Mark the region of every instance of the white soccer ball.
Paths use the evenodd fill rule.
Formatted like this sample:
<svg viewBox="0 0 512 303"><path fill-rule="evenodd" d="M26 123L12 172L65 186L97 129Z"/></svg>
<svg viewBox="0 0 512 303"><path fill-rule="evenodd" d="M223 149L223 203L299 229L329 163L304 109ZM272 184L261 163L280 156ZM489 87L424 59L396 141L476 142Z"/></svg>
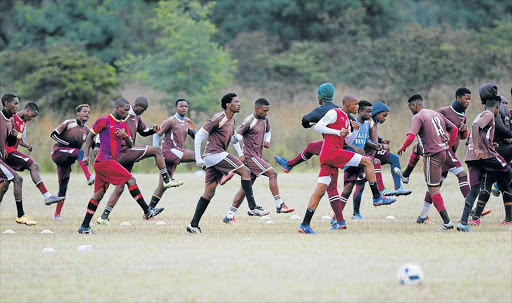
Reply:
<svg viewBox="0 0 512 303"><path fill-rule="evenodd" d="M410 263L402 265L397 273L397 279L400 284L405 285L414 285L421 284L423 281L424 277L424 273L422 269L419 265Z"/></svg>

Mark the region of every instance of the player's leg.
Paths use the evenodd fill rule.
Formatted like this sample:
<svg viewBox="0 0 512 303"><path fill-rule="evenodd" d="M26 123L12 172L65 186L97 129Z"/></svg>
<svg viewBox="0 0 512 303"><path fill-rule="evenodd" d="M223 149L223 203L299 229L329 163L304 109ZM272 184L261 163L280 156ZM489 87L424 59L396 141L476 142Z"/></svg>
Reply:
<svg viewBox="0 0 512 303"><path fill-rule="evenodd" d="M274 199L277 213L289 213L294 211L294 209L289 207L283 202L281 198L277 179L278 175L275 169L271 167L262 174L265 176L269 178L269 188Z"/></svg>
<svg viewBox="0 0 512 303"><path fill-rule="evenodd" d="M2 185L5 186L5 190L3 194L5 194L5 192L11 182L13 183L13 189L14 195L17 211L17 215L16 222L20 224L33 225L39 223L27 215L26 215L23 208L22 189L23 178L13 169L1 160L0 161L0 180L3 180ZM0 203L4 199L2 194L0 197Z"/></svg>
<svg viewBox="0 0 512 303"><path fill-rule="evenodd" d="M160 213L163 209L164 208L153 209L149 208L149 206L145 201L136 182L136 180L132 175L131 178L125 183L128 187L130 194L138 204L140 206L144 213L143 217L146 221L154 217Z"/></svg>
<svg viewBox="0 0 512 303"><path fill-rule="evenodd" d="M373 197L373 205L375 206L384 205L388 205L394 203L397 199L387 197L382 195L378 187L376 175L374 169L373 160L368 157L361 157L359 154L359 165L364 167L365 174L371 189ZM354 166L353 164L349 166Z"/></svg>
<svg viewBox="0 0 512 303"><path fill-rule="evenodd" d="M85 234L93 234L92 230L90 227L90 223L93 217L102 198L103 198L107 188L108 188L108 183L103 179L97 178L95 181L95 191L92 197L89 201L84 219L78 230L78 233Z"/></svg>
<svg viewBox="0 0 512 303"><path fill-rule="evenodd" d="M397 196L408 195L412 193L411 191L403 188L402 183L401 172L401 168L400 161L398 156L387 151L378 151L376 157L381 161L381 165L390 164L391 174L393 178L394 186L395 190L391 193Z"/></svg>
<svg viewBox="0 0 512 303"><path fill-rule="evenodd" d="M61 197L66 197L67 190L69 182L72 169L72 168L71 164L67 163L62 165L57 165L58 180L59 185L59 189L58 196ZM65 200L61 200L63 201L57 203L56 208L54 215L54 219L59 220L61 219L61 211L64 204Z"/></svg>
<svg viewBox="0 0 512 303"><path fill-rule="evenodd" d="M186 229L189 233L193 233L198 234L202 232L199 226L200 220L214 195L215 195L215 191L222 174L220 171L218 171L213 167L206 168L205 181L205 188L203 194L198 201L194 215L190 223Z"/></svg>
<svg viewBox="0 0 512 303"><path fill-rule="evenodd" d="M365 185L366 181L361 181L357 180L356 185L353 197L353 214L352 219L360 220L363 219L363 218L360 212L360 206Z"/></svg>
<svg viewBox="0 0 512 303"><path fill-rule="evenodd" d="M424 172L429 194L430 194L433 204L439 213L443 221L443 225L441 226L441 230L453 229L454 226L450 219L445 206L444 201L440 193L440 188L442 173L442 168L447 158L447 151L444 151L424 158Z"/></svg>
<svg viewBox="0 0 512 303"><path fill-rule="evenodd" d="M329 165L323 164L320 171L318 182L314 191L310 198L306 212L303 220L298 230L300 234L301 233L311 234L315 234L314 230L311 228L310 223L314 213L321 199L324 195L328 187L331 182L331 177L338 169L334 167Z"/></svg>
<svg viewBox="0 0 512 303"><path fill-rule="evenodd" d="M125 188L125 184L120 184L122 185L117 185L115 186L113 191L109 198L106 206L100 218L97 219L97 223L103 225L109 225L109 216L115 206L119 200Z"/></svg>
<svg viewBox="0 0 512 303"><path fill-rule="evenodd" d="M276 162L282 166L283 170L287 173L295 166L301 163L310 159L314 155L319 155L324 141L318 141L316 142L312 142L308 144L306 148L292 159L288 160L277 155L274 156Z"/></svg>
<svg viewBox="0 0 512 303"><path fill-rule="evenodd" d="M181 186L184 182L175 180L172 183L166 168L165 161L162 151L160 147L152 146L145 146L146 150L144 154L138 160L144 159L150 157L154 157L157 166L159 170L159 174L162 176L163 182L164 187L174 187Z"/></svg>
<svg viewBox="0 0 512 303"><path fill-rule="evenodd" d="M5 194L8 190L10 182L10 181L6 179L2 179L1 181L0 179L0 204L3 200L3 198Z"/></svg>
<svg viewBox="0 0 512 303"><path fill-rule="evenodd" d="M412 149L407 168L403 172L396 170L394 171L401 175L402 181L407 184L409 180L410 175L416 166L422 154L421 146L417 143L416 142Z"/></svg>
<svg viewBox="0 0 512 303"><path fill-rule="evenodd" d="M242 203L245 198L245 193L242 187L240 187L240 188L235 195L233 199L233 202L228 212L225 217L224 216L223 222L227 224L236 224L236 221L235 216L238 209ZM256 176L253 175L252 181L253 185L256 179Z"/></svg>
<svg viewBox="0 0 512 303"><path fill-rule="evenodd" d="M512 190L510 184L510 179L508 178L504 178L501 177L497 178L498 185L502 193L503 200L504 204L505 214L505 219L499 224L502 225L512 225Z"/></svg>
<svg viewBox="0 0 512 303"><path fill-rule="evenodd" d="M95 184L94 183L95 176L91 174L89 170L89 166L85 166L83 163L84 152L83 150L79 150L77 155L78 159L78 163L86 178L88 186L89 185Z"/></svg>

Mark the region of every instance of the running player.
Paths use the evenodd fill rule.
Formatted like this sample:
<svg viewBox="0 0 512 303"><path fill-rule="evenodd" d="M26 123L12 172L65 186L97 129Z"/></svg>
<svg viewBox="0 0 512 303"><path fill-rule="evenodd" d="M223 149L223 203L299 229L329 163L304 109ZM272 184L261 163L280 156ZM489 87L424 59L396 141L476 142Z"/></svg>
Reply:
<svg viewBox="0 0 512 303"><path fill-rule="evenodd" d="M135 146L136 137L137 133L144 137L153 135L160 130L159 126L153 125L151 130L147 127L140 117L148 108L148 100L144 97L137 97L133 106L130 106L128 116L124 121L128 128L130 136L134 146L129 146L124 142L122 142L121 149L117 160L130 174L135 163L143 159L151 157L155 158L156 165L159 169L160 175L164 183L164 187L182 186L183 182L171 180L165 166L165 162L160 148L153 146ZM100 218L96 219L98 224L109 225L109 216L119 199L124 190L124 183L116 186L108 201L107 205ZM157 208L154 213L158 214L164 210L163 208Z"/></svg>
<svg viewBox="0 0 512 303"><path fill-rule="evenodd" d="M195 154L193 150L189 150L184 148L185 141L188 133L194 140L196 132L194 123L186 116L188 111L188 101L184 99L178 99L175 104L176 108L176 114L163 121L159 131L153 136L153 146L160 146L160 137L164 137L162 145L162 151L167 171L170 177L172 179L177 166L181 163L190 162L195 162ZM150 207L155 208L167 188L163 186L163 179L161 178L158 186L155 190L151 199ZM183 184L182 180L177 182Z"/></svg>
<svg viewBox="0 0 512 303"><path fill-rule="evenodd" d="M243 140L244 145L243 150L239 149L239 145L234 145L240 159L251 171L251 180L253 184L261 174L269 178L269 188L274 198L277 213L289 213L295 210L287 206L282 200L280 196L277 180L277 173L272 166L262 159L263 148L270 148L271 128L267 116L270 109L270 104L266 98L260 98L255 101L255 111L247 117L235 131L234 139L238 142ZM233 203L227 215L223 220L224 223L236 223L235 215L245 196L243 189L241 187L234 197Z"/></svg>
<svg viewBox="0 0 512 303"><path fill-rule="evenodd" d="M424 172L428 190L424 198L430 197L434 205L440 214L444 222L440 230L453 229L454 225L451 221L445 207L443 199L439 191L442 179L442 169L449 157L448 150L452 148L456 141L458 133L457 127L444 116L438 112L426 108L424 104L423 98L420 94L415 94L408 99L408 107L414 116L413 116L410 127L407 133L407 138L398 151L398 155L402 155L406 148L411 145L417 136L419 143L423 148L424 152Z"/></svg>
<svg viewBox="0 0 512 303"><path fill-rule="evenodd" d="M0 123L0 185L7 183L6 188L10 182L14 183L14 195L17 211L17 215L16 222L20 224L33 225L39 223L24 213L22 198L22 186L23 178L16 173L13 169L4 162L6 155L6 149L7 141L12 140L16 140L16 136L12 126L11 117L17 112L19 105L19 101L18 97L12 94L4 94L1 100L3 108L1 112ZM0 194L0 203L2 202L5 192L3 190Z"/></svg>
<svg viewBox="0 0 512 303"><path fill-rule="evenodd" d="M66 197L67 190L73 165L78 159L78 163L85 175L88 185L94 184L94 176L90 174L88 166L84 165L82 160L85 152L81 150L82 146L86 139L89 132L89 128L85 123L89 120L90 108L88 104L81 104L76 107L76 112L77 118L66 120L59 125L51 134L51 138L56 141L52 149L51 156L53 161L57 166L57 170L59 186L59 191L58 195L62 197ZM55 220L61 220L61 212L64 202L64 200L57 204L54 216Z"/></svg>
<svg viewBox="0 0 512 303"><path fill-rule="evenodd" d="M448 150L448 157L442 168L441 187L444 180L447 176L449 172L453 173L458 179L459 183L459 190L465 199L469 193L470 189L468 181L468 177L456 155L456 151L459 145L460 140L465 140L468 136L468 132L466 124L466 116L465 111L468 107L472 98L471 91L465 87L461 87L456 90L456 97L451 106L442 107L438 111L458 128L458 135L452 148ZM422 147L418 143L413 148L407 169L403 172L404 179L408 182L408 178L419 159L422 152ZM432 204L432 198L427 192L421 212L416 221L419 224L432 224L428 214ZM486 214L491 212L487 210ZM401 173L398 169L397 173Z"/></svg>
<svg viewBox="0 0 512 303"><path fill-rule="evenodd" d="M144 218L149 219L158 214L147 205L139 189L135 179L126 169L117 162L117 159L121 149L122 141L124 141L128 148L133 147L133 142L130 136L128 125L123 121L128 117L130 109L130 104L125 98L120 98L115 101L115 105L111 114L100 118L96 121L87 137L83 161L84 165L89 165L89 152L96 135L100 136L101 145L100 152L94 164L94 169L96 173L96 177L94 185L94 193L89 202L84 220L78 230L78 233L85 234L91 234L90 222L95 212L109 185L109 184L120 185L127 184L131 195L137 202L144 212Z"/></svg>
<svg viewBox="0 0 512 303"><path fill-rule="evenodd" d="M27 122L31 121L39 114L39 109L35 103L28 103L23 110L13 115L11 119L14 131L16 132L16 140L7 143L6 150L7 154L4 162L16 171L20 172L25 170L29 170L32 180L43 196L46 205L50 205L64 200L64 197L58 197L48 192L39 172L39 167L32 159L23 153L17 150L18 146L20 145L26 148L31 152L32 150L32 146L24 141L24 137L26 136L26 128ZM8 190L9 183L0 184L0 192L4 192Z"/></svg>
<svg viewBox="0 0 512 303"><path fill-rule="evenodd" d="M324 134L324 140L320 154L320 161L321 167L316 188L309 201L308 208L302 223L298 229L299 233L316 234L310 225L310 221L321 199L329 187L337 188L338 169L347 166L364 166L366 176L370 184L372 190L374 203L378 203L382 200L388 199L381 195L378 189L372 159L344 149L344 145L345 137L349 134L350 122L348 115L357 113L358 107L357 98L343 99L343 107L329 110L323 118L316 124L314 130ZM331 230L338 230L345 229L346 225L342 215L343 207L343 203L340 198L335 204L330 198L331 206L335 213L337 223L333 224ZM356 130L349 136L349 143L358 135ZM358 130L358 124L354 129Z"/></svg>
<svg viewBox="0 0 512 303"><path fill-rule="evenodd" d="M481 100L485 107L485 111L476 116L471 128L471 135L468 143L466 159L470 175L471 188L471 192L465 200L465 204L461 220L457 225L457 231L470 232L469 222L469 218L472 207L477 194L478 194L478 202L475 213L473 214L472 219L476 225L480 225L480 217L490 196L490 190L493 182L497 181L501 190L505 208L505 220L500 223L500 225L512 225L512 190L510 186L511 176L510 168L504 159L495 150L496 145L493 141L495 130L495 119L499 112L501 99L497 94L497 86L494 84L487 84L481 86L479 91Z"/></svg>
<svg viewBox="0 0 512 303"><path fill-rule="evenodd" d="M205 182L205 189L197 204L195 212L192 220L186 229L190 233L201 233L199 222L215 193L215 190L222 176L227 174L233 171L241 176L241 184L250 208L247 214L255 216L263 216L269 213L256 205L254 198L251 177L251 171L236 157L226 152L227 147L230 143L239 144L239 142L234 143L233 137L235 121L234 115L240 111L240 104L238 96L234 93L229 93L224 95L221 101L221 105L224 111L218 113L209 118L197 133L194 139L196 164L201 167L206 167ZM201 157L201 143L205 138L207 141L203 155Z"/></svg>
<svg viewBox="0 0 512 303"><path fill-rule="evenodd" d="M318 87L317 94L318 102L320 106L316 108L311 112L303 116L302 121L302 126L305 128L310 128L316 124L329 110L340 107L333 103L334 87L331 83L324 83ZM275 155L274 157L276 161L283 169L284 173L289 173L293 167L301 163L310 159L314 155L319 155L323 144L323 140L309 143L306 148L292 159L288 160L285 158ZM349 96L345 96L346 99Z"/></svg>

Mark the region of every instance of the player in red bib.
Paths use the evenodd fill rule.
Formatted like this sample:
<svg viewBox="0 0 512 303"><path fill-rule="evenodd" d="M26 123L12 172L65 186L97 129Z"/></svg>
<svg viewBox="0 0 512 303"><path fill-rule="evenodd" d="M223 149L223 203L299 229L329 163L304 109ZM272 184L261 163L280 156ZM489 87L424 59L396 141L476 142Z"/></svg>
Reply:
<svg viewBox="0 0 512 303"><path fill-rule="evenodd" d="M28 103L23 110L13 115L11 119L13 127L16 132L17 139L12 142L8 142L6 149L7 155L5 161L6 164L16 171L20 171L29 170L32 180L43 196L46 205L50 205L64 200L64 197L58 197L50 193L47 189L40 175L38 165L29 157L23 153L17 150L19 145L28 149L30 153L32 150L32 146L24 141L26 134L26 130L27 122L31 121L38 115L39 111L36 103ZM0 185L0 192L5 192L8 188L8 183L4 183Z"/></svg>
<svg viewBox="0 0 512 303"><path fill-rule="evenodd" d="M96 135L100 136L101 147L94 166L96 177L94 187L94 195L89 201L85 217L81 225L78 230L78 233L85 234L91 234L90 222L99 204L110 184L119 185L127 184L130 193L144 211L144 219L150 219L156 215L155 211L149 208L144 199L139 189L135 179L126 169L117 162L123 140L130 149L134 145L130 135L128 125L123 120L127 118L130 108L130 104L125 98L120 98L115 101L115 106L111 114L100 118L96 121L87 137L83 161L84 165L89 165L89 152Z"/></svg>
<svg viewBox="0 0 512 303"><path fill-rule="evenodd" d="M317 186L309 201L308 207L303 221L299 228L299 233L316 234L310 225L310 221L321 199L329 187L333 187L337 188L337 181L339 170L347 166L356 166L363 165L366 176L373 194L374 203L378 203L383 198L379 191L374 170L373 161L369 158L353 152L344 149L345 136L349 135L350 121L348 115L357 113L358 109L358 105L357 98L344 99L342 108L336 108L328 111L324 117L316 124L314 130L324 134L324 140L319 157L321 166ZM340 199L336 205L331 204L336 216L337 222L332 226L331 230L338 230L347 228L342 213L343 205ZM350 135L349 139L352 140L357 136L357 129Z"/></svg>

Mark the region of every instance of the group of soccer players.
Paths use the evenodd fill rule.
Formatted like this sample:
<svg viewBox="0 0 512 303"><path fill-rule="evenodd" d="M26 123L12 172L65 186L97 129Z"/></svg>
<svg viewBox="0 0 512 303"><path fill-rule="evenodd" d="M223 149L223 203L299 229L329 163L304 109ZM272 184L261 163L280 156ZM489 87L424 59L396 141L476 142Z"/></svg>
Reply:
<svg viewBox="0 0 512 303"><path fill-rule="evenodd" d="M176 113L158 125L147 127L140 117L149 107L147 98L139 97L131 104L124 98L117 99L111 113L96 120L91 129L86 124L90 115L90 106L82 103L76 107L76 118L64 121L53 130L51 137L55 142L50 156L57 166L59 186L58 196L50 194L39 174L37 164L17 149L21 146L32 152L32 146L26 142L26 124L38 115L39 110L36 103L28 103L22 111L18 111L20 100L16 95L6 94L2 97L2 116L0 120L0 202L12 182L17 209L17 224L36 225L35 220L24 213L22 201L22 177L16 172L28 169L34 183L41 192L46 205L57 203L53 219L60 220L72 166L77 161L85 176L87 184L94 185L94 193L89 201L84 219L78 230L82 234L92 234L90 222L110 184L116 185L101 216L96 222L103 225L109 225L109 216L122 193L126 184L131 195L143 210L143 219L149 220L164 211L156 206L167 188L181 186L184 182L172 179L177 165L182 162L194 162L205 170L205 186L190 224L185 229L190 233L201 233L199 222L215 193L216 187L230 180L235 174L241 176L241 188L235 195L223 222L229 224L236 224L235 214L245 198L249 204L248 216L264 216L270 213L257 205L253 192L253 184L260 175L269 177L269 190L274 198L277 213L294 212L283 202L279 189L276 170L262 158L263 148L270 148L271 128L267 116L270 110L270 102L263 98L256 99L254 111L237 126L235 116L241 108L238 96L228 92L220 101L222 111L212 115L198 130L187 116L189 101L180 98L175 102ZM417 139L406 169L402 171L398 156L390 152L390 141L379 137L378 125L385 122L390 112L389 107L382 102L372 103L350 94L343 97L341 107L334 104L334 85L325 82L316 90L320 106L302 118L303 128L312 128L323 135L323 141L309 143L305 149L291 160L275 155L276 161L287 174L297 165L318 154L320 162L320 171L317 183L298 231L307 234L315 234L310 224L313 214L326 191L334 213L330 230L342 230L348 228L342 212L354 189L354 212L351 219L359 220L363 218L360 209L362 194L367 181L371 190L374 206L389 205L397 200L391 196L409 195L411 191L403 188L420 157L424 158L424 172L428 190L417 223L432 224L428 215L431 205L435 206L443 221L442 230L454 229L439 189L450 171L458 178L460 191L465 200L462 217L457 226L458 231L471 231L470 225L480 225L480 217L489 213L485 206L492 192L498 195L501 191L505 207L505 219L499 224L512 226L512 171L509 164L512 159L512 128L506 98L499 95L495 84L487 84L480 86L479 95L485 110L477 116L470 127L466 126L466 112L472 97L470 89L462 87L456 91L453 103L436 111L426 108L423 97L417 93L406 100L413 116L406 140L396 153L400 156ZM145 200L131 171L135 163L147 157L153 157L161 177L148 205ZM466 161L469 171L469 179L456 155L460 141L468 139ZM381 167L389 163L395 189L384 188ZM142 136L153 136L153 146L135 145L136 133ZM341 195L338 190L339 169L344 169L344 185ZM183 148L188 135L194 140L194 151ZM89 170L91 148L94 155L94 177ZM227 149L232 144L239 157L228 153ZM206 146L201 154L201 145L206 139Z"/></svg>

